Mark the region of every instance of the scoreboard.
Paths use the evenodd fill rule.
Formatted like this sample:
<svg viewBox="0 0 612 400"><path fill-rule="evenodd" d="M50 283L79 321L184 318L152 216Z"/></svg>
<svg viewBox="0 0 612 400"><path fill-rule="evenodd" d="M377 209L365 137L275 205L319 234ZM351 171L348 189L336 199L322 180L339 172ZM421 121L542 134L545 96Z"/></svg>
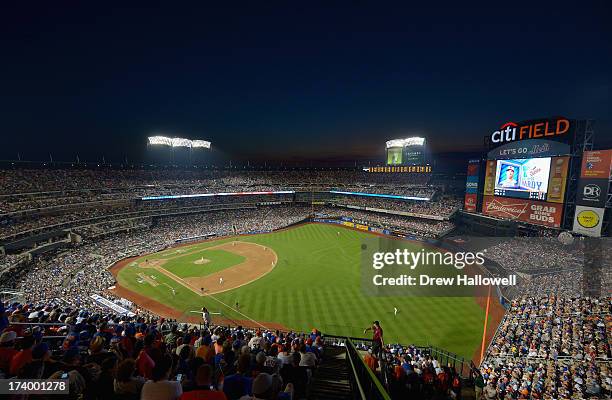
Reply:
<svg viewBox="0 0 612 400"><path fill-rule="evenodd" d="M421 165L399 166L386 166L382 166L364 167L363 170L364 172L375 173L432 173L432 165Z"/></svg>
<svg viewBox="0 0 612 400"><path fill-rule="evenodd" d="M386 164L390 166L421 166L427 163L425 155L425 138L419 137L408 137L410 138L388 140L386 143Z"/></svg>

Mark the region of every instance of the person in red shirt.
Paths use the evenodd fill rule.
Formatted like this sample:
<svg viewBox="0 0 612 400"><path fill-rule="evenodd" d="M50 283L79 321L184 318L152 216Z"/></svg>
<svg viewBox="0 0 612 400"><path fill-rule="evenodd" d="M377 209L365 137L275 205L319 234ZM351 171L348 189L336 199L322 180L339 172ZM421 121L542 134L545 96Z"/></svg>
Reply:
<svg viewBox="0 0 612 400"><path fill-rule="evenodd" d="M400 381L405 374L405 372L401 364L398 363L394 365L394 376L397 381Z"/></svg>
<svg viewBox="0 0 612 400"><path fill-rule="evenodd" d="M197 370L196 377L196 388L190 392L185 392L181 395L180 400L227 400L225 393L221 391L211 390L211 384L212 370L210 366L206 364L202 364Z"/></svg>
<svg viewBox="0 0 612 400"><path fill-rule="evenodd" d="M18 353L14 355L11 361L9 371L10 376L16 376L21 368L26 364L32 361L32 348L36 342L32 336L25 336L21 341L20 345L21 349Z"/></svg>
<svg viewBox="0 0 612 400"><path fill-rule="evenodd" d="M373 347L372 345L373 354L379 355L382 350L383 342L383 330L380 325L379 321L373 321L372 326L364 330L364 335L367 331L372 330L373 332Z"/></svg>
<svg viewBox="0 0 612 400"><path fill-rule="evenodd" d="M367 354L365 355L364 360L366 364L373 372L376 372L378 368L378 361L376 355L371 351L373 350L369 350Z"/></svg>
<svg viewBox="0 0 612 400"><path fill-rule="evenodd" d="M8 374L11 361L14 355L19 352L14 348L15 340L17 336L16 332L12 331L4 331L0 337L0 370Z"/></svg>

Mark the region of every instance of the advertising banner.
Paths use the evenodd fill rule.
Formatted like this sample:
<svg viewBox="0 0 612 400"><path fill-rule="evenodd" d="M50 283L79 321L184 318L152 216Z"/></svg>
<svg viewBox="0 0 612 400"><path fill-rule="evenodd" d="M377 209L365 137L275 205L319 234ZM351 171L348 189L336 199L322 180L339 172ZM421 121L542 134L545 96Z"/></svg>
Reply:
<svg viewBox="0 0 612 400"><path fill-rule="evenodd" d="M496 180L496 172L497 162L494 160L487 160L486 165L485 177L484 182L484 196L492 196L494 195Z"/></svg>
<svg viewBox="0 0 612 400"><path fill-rule="evenodd" d="M569 157L554 157L551 159L550 170L550 176L548 186L547 202L564 203L565 191L567 184L567 177L569 165Z"/></svg>
<svg viewBox="0 0 612 400"><path fill-rule="evenodd" d="M464 210L470 212L475 212L477 208L477 194L471 194L467 193L465 194L464 205Z"/></svg>
<svg viewBox="0 0 612 400"><path fill-rule="evenodd" d="M599 208L577 205L574 218L573 231L580 234L595 237L601 237L601 232L605 209L603 208Z"/></svg>
<svg viewBox="0 0 612 400"><path fill-rule="evenodd" d="M318 218L312 218L312 222L326 223L331 224L340 224L340 221L334 219Z"/></svg>
<svg viewBox="0 0 612 400"><path fill-rule="evenodd" d="M529 200L530 199L516 199L485 196L482 213L500 218L519 221L556 228L560 227L562 220L562 213L563 209L562 205L552 203Z"/></svg>
<svg viewBox="0 0 612 400"><path fill-rule="evenodd" d="M503 159L526 158L538 158L565 155L570 154L570 146L567 144L555 141L539 139L530 139L516 142L512 142L489 151L487 158L492 159Z"/></svg>
<svg viewBox="0 0 612 400"><path fill-rule="evenodd" d="M578 190L576 200L576 208L574 217L573 230L576 233L594 237L600 237L604 218L606 201L609 188L609 178L612 171L612 149L607 150L593 151L585 151L583 155L580 178L578 185Z"/></svg>
<svg viewBox="0 0 612 400"><path fill-rule="evenodd" d="M132 317L136 314L119 305L99 295L95 294L89 296L96 301L98 303L112 310L121 315L126 315L130 317Z"/></svg>
<svg viewBox="0 0 612 400"><path fill-rule="evenodd" d="M477 205L477 197L479 181L480 160L469 160L468 164L466 182L466 188L464 202L464 210L472 212L476 211Z"/></svg>
<svg viewBox="0 0 612 400"><path fill-rule="evenodd" d="M581 173L581 178L591 178L608 179L610 175L612 162L612 149L606 149L608 150L592 151L585 151L583 155Z"/></svg>
<svg viewBox="0 0 612 400"><path fill-rule="evenodd" d="M579 205L601 208L605 208L609 183L608 179L582 178L579 181L576 202Z"/></svg>
<svg viewBox="0 0 612 400"><path fill-rule="evenodd" d="M478 176L467 176L466 183L466 193L472 194L476 194L477 193L478 185Z"/></svg>
<svg viewBox="0 0 612 400"><path fill-rule="evenodd" d="M491 148L500 146L515 142L527 142L534 139L539 140L566 142L570 142L572 137L570 134L574 129L575 122L563 117L552 117L541 119L518 122L508 121L500 126L500 128L492 132L489 137L490 146ZM556 155L568 154L568 152L563 153L557 153ZM514 159L517 155L511 155Z"/></svg>

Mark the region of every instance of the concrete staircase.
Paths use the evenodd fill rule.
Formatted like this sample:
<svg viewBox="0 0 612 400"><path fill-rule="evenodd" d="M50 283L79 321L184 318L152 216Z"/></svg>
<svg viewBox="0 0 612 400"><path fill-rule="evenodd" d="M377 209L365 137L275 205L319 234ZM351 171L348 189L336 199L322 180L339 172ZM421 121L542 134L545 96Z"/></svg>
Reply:
<svg viewBox="0 0 612 400"><path fill-rule="evenodd" d="M349 379L349 369L346 358L346 349L343 347L327 347L321 364L315 372L309 390L308 400L346 400L351 399L351 389Z"/></svg>

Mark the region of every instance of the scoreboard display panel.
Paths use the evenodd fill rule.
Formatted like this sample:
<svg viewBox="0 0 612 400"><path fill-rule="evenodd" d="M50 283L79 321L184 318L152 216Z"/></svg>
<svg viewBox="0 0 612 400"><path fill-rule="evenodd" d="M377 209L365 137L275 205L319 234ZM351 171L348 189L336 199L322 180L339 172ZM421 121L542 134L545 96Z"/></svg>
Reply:
<svg viewBox="0 0 612 400"><path fill-rule="evenodd" d="M549 179L551 164L551 157L546 158L513 159L503 160L497 160L494 196L529 199L547 201Z"/></svg>
<svg viewBox="0 0 612 400"><path fill-rule="evenodd" d="M402 165L403 163L403 148L401 147L393 147L387 149L387 165Z"/></svg>

